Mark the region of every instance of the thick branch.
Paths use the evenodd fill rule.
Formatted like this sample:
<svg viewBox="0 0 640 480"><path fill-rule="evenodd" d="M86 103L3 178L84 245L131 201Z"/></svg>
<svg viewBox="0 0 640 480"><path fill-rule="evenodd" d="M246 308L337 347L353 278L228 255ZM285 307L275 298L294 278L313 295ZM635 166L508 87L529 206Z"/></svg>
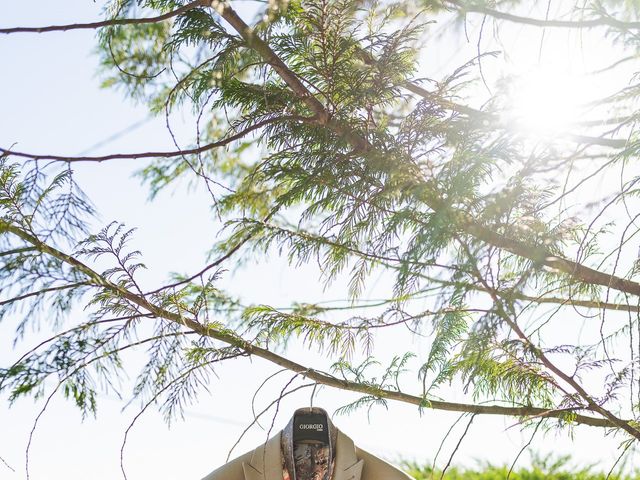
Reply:
<svg viewBox="0 0 640 480"><path fill-rule="evenodd" d="M224 19L237 31L249 47L253 49L260 54L263 58L281 77L299 98L317 115L320 122L325 123L329 120L329 115L323 106L298 78L271 49L237 14L229 5L225 2L220 4L219 12Z"/></svg>
<svg viewBox="0 0 640 480"><path fill-rule="evenodd" d="M531 343L529 339L519 327L517 323L510 318L501 308L502 316L519 338L528 343L532 350L546 368L552 372L564 381L574 389L582 399L587 402L590 410L599 413L617 427L622 429L637 439L640 439L640 431L632 426L629 421L619 418L603 407L590 395L586 391L581 384L577 382L573 376L569 376L548 359L548 358L541 350Z"/></svg>
<svg viewBox="0 0 640 480"><path fill-rule="evenodd" d="M491 126L518 131L518 129L505 120L498 114L493 113L480 110L445 99L438 95L433 93L416 83L410 81L406 81L401 84L407 90L448 110L462 114L476 120L491 122ZM598 137L563 132L556 134L557 138L579 144L596 145L620 149L625 148L629 145L627 139ZM369 65L375 65L377 60L368 52L364 50L358 50L358 54L363 61ZM592 123L595 125L603 125L602 121ZM619 121L629 120L624 118Z"/></svg>
<svg viewBox="0 0 640 480"><path fill-rule="evenodd" d="M510 239L483 226L477 224L471 216L463 212L458 212L461 222L460 224L467 233L492 245L560 272L566 273L577 280L590 284L600 285L631 294L640 296L640 284L636 282L596 270L576 262L552 254L544 248L539 246L526 244L517 240Z"/></svg>
<svg viewBox="0 0 640 480"><path fill-rule="evenodd" d="M307 88L300 80L295 72L289 69L265 41L255 34L254 30L242 20L229 4L221 1L218 5L218 12L240 35L250 48L257 52L267 64L271 66L292 90L310 109L314 114L316 120L319 124L328 126L361 151L369 150L371 146L368 141L339 122L331 118L331 114L325 107Z"/></svg>
<svg viewBox="0 0 640 480"><path fill-rule="evenodd" d="M33 247L21 247L23 248L18 248L0 252L0 257L7 256L15 255L28 252L29 252L37 250Z"/></svg>
<svg viewBox="0 0 640 480"><path fill-rule="evenodd" d="M88 23L71 24L63 25L55 25L40 27L17 27L0 29L0 34L25 33L41 33L57 31L79 30L84 29L95 29L107 26L113 26L133 24L147 24L160 22L172 18L196 7L208 5L210 2L203 0L195 0L177 9L155 17L135 19L114 19Z"/></svg>

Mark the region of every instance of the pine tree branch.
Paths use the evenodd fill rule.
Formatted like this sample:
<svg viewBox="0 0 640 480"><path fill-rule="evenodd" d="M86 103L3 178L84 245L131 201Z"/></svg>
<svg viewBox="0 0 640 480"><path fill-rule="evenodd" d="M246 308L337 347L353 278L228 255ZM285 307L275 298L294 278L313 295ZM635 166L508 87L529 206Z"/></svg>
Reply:
<svg viewBox="0 0 640 480"><path fill-rule="evenodd" d="M41 418L44 414L57 391L63 386L65 382L71 378L78 372L89 367L92 364L110 356L145 344L163 338L184 335L191 335L195 333L190 331L182 332L177 332L149 337L118 347L112 350L108 350L87 360L86 358L74 366L73 370L63 376L61 376L51 392L46 399L42 407L33 422L31 430L29 434L25 455L26 479L30 480L29 468L31 445L34 437L35 431Z"/></svg>
<svg viewBox="0 0 640 480"><path fill-rule="evenodd" d="M177 9L155 17L135 19L114 19L94 22L62 25L54 25L39 27L22 27L4 28L0 29L0 34L27 33L43 33L57 31L63 31L87 29L95 29L107 26L112 26L136 24L147 24L160 22L172 18L197 7L207 5L211 2L204 0L195 0Z"/></svg>
<svg viewBox="0 0 640 480"><path fill-rule="evenodd" d="M548 409L530 406L510 407L495 405L480 405L431 400L398 391L374 388L370 385L339 378L310 368L269 350L258 346L231 332L200 323L196 320L159 307L150 302L143 296L134 293L108 280L79 260L41 241L34 235L4 221L0 220L0 229L13 234L31 244L41 252L64 262L78 271L86 275L91 282L146 310L154 316L168 320L185 327L194 332L223 342L275 364L302 375L321 384L344 390L357 392L439 410L463 412L479 414L525 417L530 416L564 419L570 414L571 421L586 425L609 428L620 425L607 418L599 418L575 413L576 408L562 409Z"/></svg>
<svg viewBox="0 0 640 480"><path fill-rule="evenodd" d="M576 262L553 254L543 247L526 244L520 241L511 239L475 222L475 219L465 212L457 211L459 219L459 224L466 232L479 239L498 248L508 251L523 258L531 260L538 264L566 274L581 282L594 285L598 285L634 295L640 296L640 283L599 271Z"/></svg>
<svg viewBox="0 0 640 480"><path fill-rule="evenodd" d="M77 325L66 330L60 332L42 341L27 351L12 364L9 368L10 370L18 366L23 361L33 354L39 349L45 345L49 344L64 336L77 331L86 329L93 326L100 325L134 319L134 318L151 317L151 314L136 314L134 315L129 315L117 317L99 319ZM1 391L6 377L0 378L0 389Z"/></svg>
<svg viewBox="0 0 640 480"><path fill-rule="evenodd" d="M539 360L547 369L561 379L575 391L579 396L583 400L587 403L589 410L599 413L617 427L622 429L637 439L640 439L640 430L631 426L630 421L619 418L595 400L574 377L574 375L568 375L551 361L539 347L535 345L520 327L514 318L510 315L501 298L494 294L491 295L496 308L496 312L509 327ZM474 263L474 272L476 277L488 291L492 290L476 265ZM458 242L462 245L470 259L474 257L464 242L458 238Z"/></svg>
<svg viewBox="0 0 640 480"><path fill-rule="evenodd" d="M603 309L617 311L640 313L640 305L635 305L595 300L588 300L557 297L534 296L515 291L501 290L494 288L490 290L483 286L469 283L464 285L469 289L490 294L494 293L503 298L508 298L532 302L540 304L555 304L593 309ZM353 246L338 242L307 231L289 229L261 220L260 224L264 227L273 230L277 230L287 234L318 242L331 247L337 247L349 252L358 257L372 261L392 270L398 270L405 261L400 258L395 258L368 251L364 251ZM419 277L431 283L436 283L446 286L459 286L459 282L448 281L419 273ZM411 261L410 263L417 266L456 269L455 265L445 265L432 262ZM200 275L197 274L180 283L186 283ZM169 285L156 290L150 293L173 287L175 285ZM377 205L369 202L367 203L375 208L381 208ZM546 291L543 295L550 293Z"/></svg>
<svg viewBox="0 0 640 480"><path fill-rule="evenodd" d="M485 286L468 284L468 288L474 290L490 294L494 293L502 298L508 298L542 304L557 304L563 306L568 306L581 307L589 309L602 309L625 312L640 313L640 306L621 303L608 302L604 302L596 300L586 300L558 297L548 297L527 295L519 292L502 290L493 288L488 290ZM456 282L452 282L436 278L426 277L430 282L439 283L445 285L456 285Z"/></svg>
<svg viewBox="0 0 640 480"><path fill-rule="evenodd" d="M225 1L221 2L214 0L211 3L225 20L237 31L250 48L254 50L276 71L292 90L317 116L317 120L321 123L326 123L330 117L325 108L298 78L273 51L237 14Z"/></svg>
<svg viewBox="0 0 640 480"><path fill-rule="evenodd" d="M469 4L456 0L444 0L444 2L453 5L463 14L469 12L477 13L512 22L540 27L576 28L577 29L592 28L606 26L623 30L636 29L640 29L640 22L628 22L619 20L609 16L603 16L596 18L585 20L572 20L542 19L520 16L500 11L477 4Z"/></svg>
<svg viewBox="0 0 640 480"><path fill-rule="evenodd" d="M448 110L463 114L475 119L490 121L501 128L510 129L515 128L508 124L496 114L475 109L471 107L461 104L440 98L436 95L424 88L412 82L407 81L403 83L403 87L415 94L423 98L433 102ZM568 133L558 134L558 138L578 144L589 145L598 145L618 149L622 149L629 146L629 141L625 139L598 137Z"/></svg>
<svg viewBox="0 0 640 480"><path fill-rule="evenodd" d="M448 110L462 114L479 121L489 121L495 126L506 129L513 129L514 127L505 121L497 114L476 109L463 104L444 99L414 82L406 81L401 84L405 89ZM629 141L625 139L598 137L575 134L566 132L561 134L557 134L558 138L582 145L598 145L612 148L621 149L628 147ZM371 66L376 64L375 58L367 51L360 49L357 53L360 59L366 64ZM630 121L629 118L620 118L618 123ZM597 121L592 124L598 126L603 125L603 121ZM587 126L591 125L586 121Z"/></svg>
<svg viewBox="0 0 640 480"><path fill-rule="evenodd" d="M510 292L498 292L499 295L506 297L510 295L514 298L521 300L529 301L541 304L555 304L580 307L591 309L602 309L636 313L640 313L640 306L619 303L605 302L594 300L578 300L569 298L551 297L536 297L517 293L512 295Z"/></svg>
<svg viewBox="0 0 640 480"><path fill-rule="evenodd" d="M328 126L343 137L361 151L367 151L373 147L363 138L332 118L330 113L325 107L307 88L298 77L276 54L267 43L258 36L251 27L242 20L231 6L225 1L212 0L211 4L220 15L224 19L233 27L250 48L257 52L267 64L271 66L292 90L309 108L314 114L317 124Z"/></svg>
<svg viewBox="0 0 640 480"><path fill-rule="evenodd" d="M487 243L539 264L567 274L577 280L585 283L604 286L627 293L640 296L640 283L632 281L596 270L578 263L552 254L546 248L529 244L506 237L476 222L475 218L466 212L453 209L452 216L457 219L457 225L464 231ZM312 110L321 124L331 129L353 145L360 154L375 149L368 141L342 124L332 119L324 107L304 86L298 78L263 40L258 37L227 3L215 0L213 3L222 17L237 31L250 47L263 57L292 89ZM431 186L429 194L422 194L420 200L436 212L451 209L442 199L436 189ZM415 185L420 187L429 186L423 183Z"/></svg>

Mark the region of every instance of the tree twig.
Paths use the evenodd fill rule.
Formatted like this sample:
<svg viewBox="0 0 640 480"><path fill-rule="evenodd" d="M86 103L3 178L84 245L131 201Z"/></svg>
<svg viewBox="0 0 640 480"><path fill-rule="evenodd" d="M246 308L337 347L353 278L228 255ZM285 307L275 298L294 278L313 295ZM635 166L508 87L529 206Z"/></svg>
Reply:
<svg viewBox="0 0 640 480"><path fill-rule="evenodd" d="M243 130L221 140L214 142L195 148L182 150L159 152L150 152L128 153L111 154L100 156L66 156L43 154L37 154L14 151L0 147L0 156L14 156L34 161L43 160L56 161L69 163L76 162L100 162L119 159L160 158L168 158L201 153L216 148L225 146L241 138L250 133L274 122L296 120L302 121L309 120L304 117L293 115L288 115L275 118L266 119L249 126Z"/></svg>
<svg viewBox="0 0 640 480"><path fill-rule="evenodd" d="M186 12L197 7L209 5L211 1L203 0L195 0L177 9L158 16L138 19L130 18L113 19L87 23L81 23L61 25L52 25L40 27L22 27L4 28L0 29L0 34L27 33L42 33L58 31L80 30L85 29L96 29L108 26L157 23L174 17Z"/></svg>
<svg viewBox="0 0 640 480"><path fill-rule="evenodd" d="M444 0L444 2L453 5L463 13L470 12L486 15L499 19L517 23L540 27L574 28L579 29L607 26L623 30L640 28L640 22L630 22L622 21L612 17L607 17L603 16L596 18L585 20L570 20L548 19L541 19L521 16L496 10L477 3L464 3L458 0Z"/></svg>

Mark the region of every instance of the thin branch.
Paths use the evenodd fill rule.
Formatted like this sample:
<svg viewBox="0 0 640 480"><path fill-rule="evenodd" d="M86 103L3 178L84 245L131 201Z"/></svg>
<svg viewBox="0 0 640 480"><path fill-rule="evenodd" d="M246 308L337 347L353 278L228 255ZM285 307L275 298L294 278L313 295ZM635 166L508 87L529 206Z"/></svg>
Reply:
<svg viewBox="0 0 640 480"><path fill-rule="evenodd" d="M617 458L616 460L607 474L607 475L604 480L609 480L615 469L615 468L618 464L624 457L631 446L633 446L635 442L630 441L622 442L626 444L623 450ZM621 467L624 467L624 463L623 466Z"/></svg>
<svg viewBox="0 0 640 480"><path fill-rule="evenodd" d="M78 325L64 331L58 333L42 341L38 344L27 351L10 366L9 370L13 369L28 357L35 353L40 348L64 336L77 330L83 330L92 326L99 325L137 318L148 317L153 316L149 314L137 314L96 320ZM0 390L1 392L4 382L7 377L2 377L0 380Z"/></svg>
<svg viewBox="0 0 640 480"><path fill-rule="evenodd" d="M61 25L55 25L39 27L17 27L0 29L0 34L27 33L43 33L57 31L63 31L87 29L97 29L102 27L124 25L157 23L172 18L197 7L210 5L210 1L206 0L195 0L177 9L155 17L135 19L114 19L88 23L84 23Z"/></svg>
<svg viewBox="0 0 640 480"><path fill-rule="evenodd" d="M492 287L491 292L481 285L465 284L468 289L486 293L494 293L502 297L532 302L540 304L556 304L594 309L604 309L617 311L636 312L640 313L640 306L627 303L604 302L599 300L592 300L557 297L543 297L554 290L548 291L538 296L533 296L512 290L500 290ZM260 224L269 229L277 229L288 234L309 238L327 245L341 248L359 257L375 261L384 267L396 270L400 268L396 263L400 265L410 263L418 266L457 269L452 265L444 265L433 262L409 261L399 258L394 258L358 249L353 246L330 240L307 231L299 230L293 230L264 222ZM446 286L459 286L461 282L454 282L418 273L416 274L430 283L436 283ZM160 290L173 287L169 285L149 293L155 293ZM384 301L380 304L388 303L394 299ZM374 207L378 207L375 203L368 202ZM187 280L193 280L198 274ZM338 306L330 310L340 309ZM348 310L353 307L344 307ZM370 306L380 306L374 304Z"/></svg>
<svg viewBox="0 0 640 480"><path fill-rule="evenodd" d="M516 464L518 460L524 451L529 447L533 440L537 432L543 421L542 419L538 421L532 434L526 444L519 451L511 465L507 475L506 480L509 480Z"/></svg>
<svg viewBox="0 0 640 480"><path fill-rule="evenodd" d="M197 154L219 147L225 146L243 137L249 133L272 123L279 121L299 120L300 121L311 120L307 118L295 115L288 115L275 118L266 119L250 126L239 132L224 139L195 148L183 150L159 152L148 152L132 153L112 154L101 156L80 156L76 157L49 155L47 154L41 155L14 151L0 147L0 156L14 156L36 161L41 160L59 161L68 163L75 162L100 162L118 159L159 158L167 158L176 157L184 155Z"/></svg>
<svg viewBox="0 0 640 480"><path fill-rule="evenodd" d="M438 94L431 92L423 87L412 81L405 81L400 84L407 90L448 110L466 115L474 119L492 121L495 127L514 130L514 126L510 122L506 122L500 115L480 110L442 98ZM560 134L556 134L558 138L579 144L594 145L599 145L614 148L626 148L628 144L628 140L615 138L614 139L575 134L564 132ZM359 58L366 64L372 66L376 64L376 59L368 52L364 50L358 50ZM481 56L478 54L478 62L481 67L480 60ZM602 122L596 124L601 126Z"/></svg>
<svg viewBox="0 0 640 480"><path fill-rule="evenodd" d="M63 384L77 372L93 363L116 353L136 347L157 339L165 337L183 335L190 335L197 332L182 331L173 333L160 335L143 339L105 352L84 362L77 366L69 373L60 379L52 391L48 396L39 412L35 418L30 431L25 452L25 468L27 480L31 479L29 468L31 446L39 421L46 411L55 394Z"/></svg>
<svg viewBox="0 0 640 480"><path fill-rule="evenodd" d="M1 301L0 302L0 306L12 303L32 297L42 295L50 292L71 289L82 286L87 286L90 284L83 282L78 282L76 283L46 288L36 291L31 292Z"/></svg>
<svg viewBox="0 0 640 480"><path fill-rule="evenodd" d="M468 284L467 287L473 290L486 293L494 293L500 297L526 301L541 304L555 304L593 309L603 309L617 311L640 313L640 306L623 303L605 302L597 300L584 300L571 298L555 297L548 297L542 296L551 292L546 292L539 296L533 296L510 290L502 290L494 288L487 290L484 286L478 285ZM426 280L444 285L456 286L460 282L454 282L432 277L423 276ZM391 265L384 265L393 268Z"/></svg>
<svg viewBox="0 0 640 480"><path fill-rule="evenodd" d="M270 380L281 373L285 372L287 371L286 367L278 370L274 373L268 376L258 387L255 391L252 397L251 404L252 413L254 418L255 423L261 428L264 429L259 422L259 416L256 415L255 404L256 398L258 394L265 385Z"/></svg>
<svg viewBox="0 0 640 480"><path fill-rule="evenodd" d="M15 473L15 469L9 464L5 461L3 457L0 457L0 462L6 466L9 469L13 472Z"/></svg>
<svg viewBox="0 0 640 480"><path fill-rule="evenodd" d="M249 430L256 424L264 429L259 423L260 417L266 413L274 405L279 403L284 397L294 393L305 388L312 387L316 384L310 383L300 385L288 391L286 389L297 376L295 376L289 380L276 399L272 401L260 412L256 415L255 411L253 412L254 418L248 426L246 426L227 453L226 461L228 461L235 448L241 441ZM278 373L282 371L281 369Z"/></svg>
<svg viewBox="0 0 640 480"><path fill-rule="evenodd" d="M436 470L436 463L439 455L442 450L447 439L452 432L455 427L467 414L463 413L457 418L449 428L444 436L441 441L432 462L430 480L433 480L434 474Z"/></svg>
<svg viewBox="0 0 640 480"><path fill-rule="evenodd" d="M471 12L490 16L499 19L533 26L542 27L574 28L578 29L591 28L606 26L624 30L640 28L640 22L628 22L619 20L609 16L604 18L604 16L587 20L566 20L552 19L548 20L521 16L500 11L477 4L467 4L457 0L444 0L445 3L451 4L458 8L462 13Z"/></svg>
<svg viewBox="0 0 640 480"><path fill-rule="evenodd" d="M453 459L455 455L459 449L463 440L466 436L475 418L475 414L473 414L470 419L464 431L458 441L453 451L452 452L448 461L441 473L440 480L443 480L445 474L447 470L450 466Z"/></svg>
<svg viewBox="0 0 640 480"><path fill-rule="evenodd" d="M138 412L134 417L128 426L124 434L120 450L120 465L121 471L125 480L128 478L125 471L124 464L124 452L128 439L128 435L139 419L150 406L155 403L160 396L175 384L199 368L207 367L215 363L223 361L232 358L236 358L243 354L237 353L221 357L199 364L192 366L166 384L151 397Z"/></svg>
<svg viewBox="0 0 640 480"><path fill-rule="evenodd" d="M198 272L184 279L148 292L145 295L155 294L168 289L172 289L190 282L197 278L201 277L208 271L218 266L230 258L246 244L258 232L253 232L246 235L241 239L231 248L225 253L212 262L207 265ZM264 221L268 221L269 218L277 212L273 211L266 216Z"/></svg>
<svg viewBox="0 0 640 480"><path fill-rule="evenodd" d="M13 255L23 253L34 251L38 250L34 247L21 247L23 248L18 248L1 252L0 253L0 257Z"/></svg>

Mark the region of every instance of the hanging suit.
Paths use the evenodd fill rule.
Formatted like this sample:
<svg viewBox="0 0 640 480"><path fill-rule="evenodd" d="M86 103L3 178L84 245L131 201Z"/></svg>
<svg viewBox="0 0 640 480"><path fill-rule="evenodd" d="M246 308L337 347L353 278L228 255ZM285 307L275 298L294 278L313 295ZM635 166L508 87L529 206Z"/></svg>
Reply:
<svg viewBox="0 0 640 480"><path fill-rule="evenodd" d="M207 475L201 480L282 480L287 477L287 470L291 470L294 463L290 447L292 424L297 413L310 411L308 409L298 409L285 428L268 439L265 443L225 464ZM396 467L376 456L354 445L353 441L345 434L335 427L327 417L331 437L330 447L332 460L332 468L329 476L331 480L415 480L407 474ZM314 407L312 411L327 414L324 410ZM307 479L296 479L294 474L290 480L309 480Z"/></svg>

